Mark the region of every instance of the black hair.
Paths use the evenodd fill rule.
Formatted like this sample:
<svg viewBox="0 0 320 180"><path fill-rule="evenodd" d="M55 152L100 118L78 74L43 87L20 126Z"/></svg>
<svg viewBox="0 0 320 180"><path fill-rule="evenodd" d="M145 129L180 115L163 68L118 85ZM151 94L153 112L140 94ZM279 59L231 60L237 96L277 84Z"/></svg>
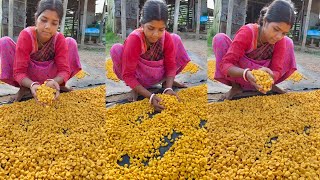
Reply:
<svg viewBox="0 0 320 180"><path fill-rule="evenodd" d="M49 10L56 11L59 17L59 24L61 21L64 13L62 1L60 0L42 0L40 1L39 1L36 13L35 12L35 17L38 18L42 12L46 11L44 10Z"/></svg>
<svg viewBox="0 0 320 180"><path fill-rule="evenodd" d="M291 26L292 27L295 21L294 4L290 1L292 0L275 0L269 5L264 7L260 12L260 16L258 21L259 25L263 26L264 20L264 19L268 22L284 22Z"/></svg>
<svg viewBox="0 0 320 180"><path fill-rule="evenodd" d="M165 24L167 24L168 18L168 9L167 5L164 1L160 0L147 0L144 5L142 9L141 17L140 22L142 24L144 24L154 20L160 20L164 21Z"/></svg>

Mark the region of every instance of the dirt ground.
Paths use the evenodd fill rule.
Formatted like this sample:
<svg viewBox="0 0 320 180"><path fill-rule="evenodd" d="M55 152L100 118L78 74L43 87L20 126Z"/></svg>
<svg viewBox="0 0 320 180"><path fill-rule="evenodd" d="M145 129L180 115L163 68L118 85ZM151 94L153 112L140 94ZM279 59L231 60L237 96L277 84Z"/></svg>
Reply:
<svg viewBox="0 0 320 180"><path fill-rule="evenodd" d="M299 51L295 51L296 58L296 62L300 65L309 70L316 72L320 72L320 65L319 67L320 59L320 55L318 53L316 54L307 53ZM319 52L320 54L320 50L319 48Z"/></svg>
<svg viewBox="0 0 320 180"><path fill-rule="evenodd" d="M104 49L100 48L98 49L79 49L79 55L81 62L84 62L92 67L100 69L106 69L104 68L105 66L106 54Z"/></svg>
<svg viewBox="0 0 320 180"><path fill-rule="evenodd" d="M207 46L207 42L206 40L202 40L186 39L182 39L182 41L184 45L186 50L194 53L200 57L202 59L207 59L207 53L208 49Z"/></svg>

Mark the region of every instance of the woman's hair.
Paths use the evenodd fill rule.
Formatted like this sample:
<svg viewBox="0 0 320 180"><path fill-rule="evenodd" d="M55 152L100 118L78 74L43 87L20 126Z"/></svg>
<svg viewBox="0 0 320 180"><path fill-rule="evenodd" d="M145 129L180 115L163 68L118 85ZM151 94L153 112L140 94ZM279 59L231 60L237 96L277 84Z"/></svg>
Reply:
<svg viewBox="0 0 320 180"><path fill-rule="evenodd" d="M63 5L61 0L43 0L39 1L36 13L35 12L35 17L38 18L42 12L46 11L44 10L49 10L56 11L59 17L59 22L61 22L64 13L63 9Z"/></svg>
<svg viewBox="0 0 320 180"><path fill-rule="evenodd" d="M167 6L165 2L161 0L147 0L144 5L142 9L141 17L140 22L142 24L144 24L154 20L160 20L164 21L165 24L167 24L168 18L168 10Z"/></svg>
<svg viewBox="0 0 320 180"><path fill-rule="evenodd" d="M264 7L260 12L260 16L258 22L261 26L262 26L264 22L264 18L267 22L284 22L291 26L292 27L295 21L294 4L290 1L292 0L275 0L269 5Z"/></svg>

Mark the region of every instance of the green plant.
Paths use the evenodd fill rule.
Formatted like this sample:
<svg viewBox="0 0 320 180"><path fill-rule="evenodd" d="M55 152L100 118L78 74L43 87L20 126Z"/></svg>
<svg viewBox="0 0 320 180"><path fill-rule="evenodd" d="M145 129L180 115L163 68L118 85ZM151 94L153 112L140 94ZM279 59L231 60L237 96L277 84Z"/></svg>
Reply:
<svg viewBox="0 0 320 180"><path fill-rule="evenodd" d="M207 43L208 47L211 47L212 43L212 39L217 33L214 29L213 27L208 30L208 34Z"/></svg>

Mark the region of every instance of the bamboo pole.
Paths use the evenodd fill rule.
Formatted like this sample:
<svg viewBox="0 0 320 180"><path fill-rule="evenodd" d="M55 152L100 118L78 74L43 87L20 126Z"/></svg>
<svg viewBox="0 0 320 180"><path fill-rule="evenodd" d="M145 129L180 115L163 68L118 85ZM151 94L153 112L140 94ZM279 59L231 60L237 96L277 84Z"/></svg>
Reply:
<svg viewBox="0 0 320 180"><path fill-rule="evenodd" d="M14 4L14 0L9 0L9 9L8 20L9 18L8 23L8 35L9 37L13 38L13 18Z"/></svg>
<svg viewBox="0 0 320 180"><path fill-rule="evenodd" d="M175 0L175 7L174 16L174 20L173 33L177 33L178 25L178 20L179 12L180 0Z"/></svg>
<svg viewBox="0 0 320 180"><path fill-rule="evenodd" d="M232 25L233 13L233 6L234 0L229 0L228 7L227 23L226 35L227 34L230 38L231 36Z"/></svg>
<svg viewBox="0 0 320 180"><path fill-rule="evenodd" d="M312 2L312 0L309 0L308 4L307 13L306 19L304 27L303 39L302 44L302 50L305 51L306 47L306 43L307 33L309 25L310 14Z"/></svg>
<svg viewBox="0 0 320 180"><path fill-rule="evenodd" d="M60 32L64 34L65 24L66 15L67 11L68 0L64 0L63 5L64 12L60 28Z"/></svg>
<svg viewBox="0 0 320 180"><path fill-rule="evenodd" d="M201 1L203 0L198 0L197 16L196 33L196 39L199 39L200 29L200 23L201 9Z"/></svg>
<svg viewBox="0 0 320 180"><path fill-rule="evenodd" d="M86 22L87 14L87 10L88 0L85 0L84 7L84 12L82 20L82 29L81 33L82 31L81 38L81 44L82 48L84 46L85 34Z"/></svg>

